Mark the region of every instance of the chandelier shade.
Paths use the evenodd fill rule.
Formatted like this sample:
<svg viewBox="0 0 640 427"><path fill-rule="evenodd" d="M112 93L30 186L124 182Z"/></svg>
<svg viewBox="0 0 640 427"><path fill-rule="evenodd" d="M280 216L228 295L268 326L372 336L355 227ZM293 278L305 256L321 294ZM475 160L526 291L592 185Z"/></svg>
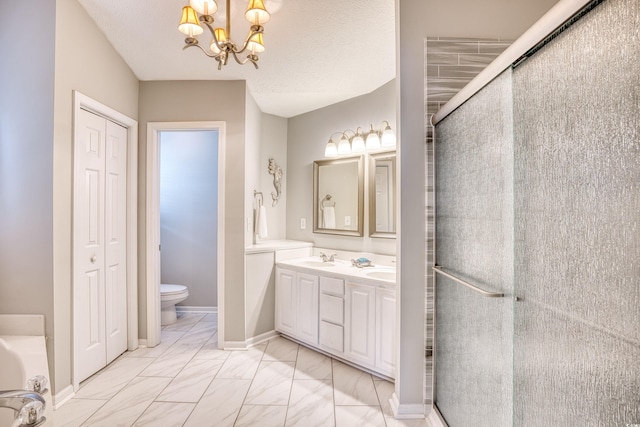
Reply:
<svg viewBox="0 0 640 427"><path fill-rule="evenodd" d="M182 10L182 17L178 27L179 31L187 36L192 37L199 35L203 33L203 29L200 25L196 12L191 6L185 6Z"/></svg>
<svg viewBox="0 0 640 427"><path fill-rule="evenodd" d="M217 10L218 6L215 0L190 0L189 5L201 15L210 15L214 14Z"/></svg>
<svg viewBox="0 0 640 427"><path fill-rule="evenodd" d="M264 0L249 0L245 14L245 18L251 23L248 34L241 45L235 44L231 38L231 23L230 0L226 0L226 28L213 28L214 18L213 14L219 9L215 0L190 0L188 6L184 6L182 10L182 17L177 29L186 36L184 49L191 47L197 47L207 56L215 59L218 63L218 69L227 64L229 58L233 57L237 63L242 65L248 62L258 68L258 54L265 51L263 35L264 29L263 24L270 20L270 15L264 4ZM197 37L204 32L203 26L209 30L212 38L208 49L202 47ZM245 58L241 59L240 55L246 53Z"/></svg>

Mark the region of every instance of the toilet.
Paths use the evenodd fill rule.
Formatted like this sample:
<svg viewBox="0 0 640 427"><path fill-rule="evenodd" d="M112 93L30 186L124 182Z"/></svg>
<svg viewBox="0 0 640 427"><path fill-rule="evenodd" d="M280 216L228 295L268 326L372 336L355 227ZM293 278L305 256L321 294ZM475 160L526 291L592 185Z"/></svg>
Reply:
<svg viewBox="0 0 640 427"><path fill-rule="evenodd" d="M161 284L160 288L161 298L161 324L162 326L171 324L176 322L177 318L175 305L185 300L189 295L188 289L185 285L171 284Z"/></svg>

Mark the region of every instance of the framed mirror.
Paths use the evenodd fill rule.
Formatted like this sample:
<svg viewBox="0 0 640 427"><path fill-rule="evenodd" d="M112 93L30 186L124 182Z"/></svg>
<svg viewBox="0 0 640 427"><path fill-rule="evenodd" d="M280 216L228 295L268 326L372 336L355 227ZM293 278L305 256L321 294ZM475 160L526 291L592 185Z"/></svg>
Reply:
<svg viewBox="0 0 640 427"><path fill-rule="evenodd" d="M345 158L314 161L313 198L314 220L314 233L321 233L354 236L363 236L364 200L364 169L362 156Z"/></svg>
<svg viewBox="0 0 640 427"><path fill-rule="evenodd" d="M370 155L368 172L369 178L369 234L371 237L396 238L396 207L397 197L396 174L396 151L390 152L383 152Z"/></svg>

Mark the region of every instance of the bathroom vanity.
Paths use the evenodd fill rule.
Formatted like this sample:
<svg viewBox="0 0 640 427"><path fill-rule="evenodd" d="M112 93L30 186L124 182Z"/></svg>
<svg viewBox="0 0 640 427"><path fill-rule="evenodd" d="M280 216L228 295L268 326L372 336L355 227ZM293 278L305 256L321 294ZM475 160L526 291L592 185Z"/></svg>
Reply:
<svg viewBox="0 0 640 427"><path fill-rule="evenodd" d="M358 268L345 261L323 262L318 256L276 262L275 317L276 331L311 347L382 376L390 378L395 378L396 331L396 300L395 269L391 267L376 267Z"/></svg>

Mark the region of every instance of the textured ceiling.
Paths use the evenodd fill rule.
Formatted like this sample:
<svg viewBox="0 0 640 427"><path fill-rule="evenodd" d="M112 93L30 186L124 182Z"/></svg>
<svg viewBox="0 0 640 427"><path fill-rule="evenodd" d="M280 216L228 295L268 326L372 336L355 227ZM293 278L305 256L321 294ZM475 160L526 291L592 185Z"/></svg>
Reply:
<svg viewBox="0 0 640 427"><path fill-rule="evenodd" d="M267 50L260 56L258 71L250 64L241 66L231 59L226 67L219 71L215 60L208 58L197 48L182 50L184 36L176 30L181 10L188 0L78 0L140 80L246 80L250 91L263 112L285 117L290 117L373 91L395 77L395 19L394 0L266 0L265 4L273 17L265 25L264 39ZM249 25L243 16L247 0L231 0L231 37L237 44L245 39ZM224 26L225 2L218 0L219 9L214 18L221 20L214 26ZM203 45L209 44L208 32L199 37Z"/></svg>

